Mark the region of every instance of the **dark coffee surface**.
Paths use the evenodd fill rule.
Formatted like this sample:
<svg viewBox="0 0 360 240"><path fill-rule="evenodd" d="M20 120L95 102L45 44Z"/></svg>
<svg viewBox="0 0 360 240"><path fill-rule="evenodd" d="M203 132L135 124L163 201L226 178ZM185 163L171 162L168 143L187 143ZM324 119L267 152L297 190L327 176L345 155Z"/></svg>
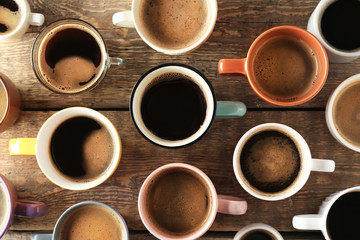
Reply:
<svg viewBox="0 0 360 240"><path fill-rule="evenodd" d="M209 197L209 191L199 179L190 173L179 171L166 173L158 179L149 187L149 191L147 205L148 210L152 217L151 218L155 225L164 231L172 234L179 235L190 233L195 231L201 226L208 216L210 208Z"/></svg>
<svg viewBox="0 0 360 240"><path fill-rule="evenodd" d="M148 87L141 101L141 112L143 120L147 128L160 138L171 140L177 140L184 139L191 136L200 128L204 121L207 107L206 101L200 87L186 76L178 73L167 73L154 80L154 84Z"/></svg>
<svg viewBox="0 0 360 240"><path fill-rule="evenodd" d="M341 92L337 99L334 103L334 112L333 110L334 123L337 130L345 139L356 146L360 146L360 81L359 83L352 85Z"/></svg>
<svg viewBox="0 0 360 240"><path fill-rule="evenodd" d="M104 172L111 163L113 154L113 144L111 136L106 127L102 126L94 120L86 117L77 117L66 121L57 128L54 133L51 140L51 153L54 163L62 173L79 181L86 181L91 180Z"/></svg>
<svg viewBox="0 0 360 240"><path fill-rule="evenodd" d="M262 92L274 99L295 99L304 95L311 89L316 78L317 68L316 61L316 57L313 53L312 49L304 41L291 36L287 36L283 36L273 37L262 45L256 54L253 64L253 68L256 81Z"/></svg>
<svg viewBox="0 0 360 240"><path fill-rule="evenodd" d="M260 230L255 230L250 232L240 239L241 240L276 240L272 236L265 232Z"/></svg>
<svg viewBox="0 0 360 240"><path fill-rule="evenodd" d="M341 50L354 50L360 48L360 0L338 0L329 5L324 12L321 19L321 30L323 35L330 45Z"/></svg>
<svg viewBox="0 0 360 240"><path fill-rule="evenodd" d="M161 47L172 49L178 49L190 46L202 37L207 27L208 9L207 4L208 4L207 0L147 0L142 2L140 7L141 25L144 29L145 34L149 37L152 42Z"/></svg>
<svg viewBox="0 0 360 240"><path fill-rule="evenodd" d="M345 240L360 239L360 229L359 225L360 221L360 192L351 192L353 193L348 193L342 196L338 199L336 201L330 209L328 215L326 224L329 235L332 240Z"/></svg>
<svg viewBox="0 0 360 240"><path fill-rule="evenodd" d="M281 191L287 188L296 178L300 169L300 156L297 147L291 139L282 133L275 131L264 131L252 136L244 146L240 158L241 169L244 175L251 185L260 191L272 193Z"/></svg>

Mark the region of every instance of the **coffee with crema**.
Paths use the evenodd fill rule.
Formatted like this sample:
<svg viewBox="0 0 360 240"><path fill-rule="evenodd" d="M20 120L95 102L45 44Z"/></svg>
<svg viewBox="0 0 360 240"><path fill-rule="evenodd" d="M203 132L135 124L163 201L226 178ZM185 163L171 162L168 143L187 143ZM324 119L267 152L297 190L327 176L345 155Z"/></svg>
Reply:
<svg viewBox="0 0 360 240"><path fill-rule="evenodd" d="M19 23L21 19L21 14L19 10L19 6L17 4L14 0L1 0L0 3L0 36L6 34L8 34L15 30Z"/></svg>
<svg viewBox="0 0 360 240"><path fill-rule="evenodd" d="M109 210L102 206L94 205L84 205L73 211L64 221L60 230L59 240L120 240L125 239L124 234L125 236L124 230L116 215Z"/></svg>
<svg viewBox="0 0 360 240"><path fill-rule="evenodd" d="M309 92L316 81L317 75L317 63L316 56L308 44L302 40L292 36L283 35L271 38L263 43L255 55L252 65L255 79L255 83L264 94L273 99L280 100L285 100L292 101L304 96L305 94Z"/></svg>
<svg viewBox="0 0 360 240"><path fill-rule="evenodd" d="M140 4L140 23L145 35L151 42L159 47L170 49L179 49L188 47L196 42L203 36L207 29L209 24L209 4L207 0L142 0Z"/></svg>
<svg viewBox="0 0 360 240"><path fill-rule="evenodd" d="M300 155L296 145L291 138L282 133L277 131L268 130L256 134L249 139L244 146L240 156L240 161L241 169L245 177L252 187L266 193L274 193L282 191L291 185L295 180L300 170Z"/></svg>
<svg viewBox="0 0 360 240"><path fill-rule="evenodd" d="M335 101L334 100L333 115L334 123L337 131L345 140L359 147L360 147L360 85L360 80L348 86L340 92Z"/></svg>
<svg viewBox="0 0 360 240"><path fill-rule="evenodd" d="M195 232L200 228L207 219L211 208L210 195L210 191L202 181L200 178L185 170L172 170L167 172L166 172L153 181L149 188L146 206L151 222L158 228L167 233L174 235L183 235Z"/></svg>
<svg viewBox="0 0 360 240"><path fill-rule="evenodd" d="M7 213L8 215L9 202L8 198L6 197L5 186L0 181L0 229L2 229L4 228L7 221L6 222Z"/></svg>

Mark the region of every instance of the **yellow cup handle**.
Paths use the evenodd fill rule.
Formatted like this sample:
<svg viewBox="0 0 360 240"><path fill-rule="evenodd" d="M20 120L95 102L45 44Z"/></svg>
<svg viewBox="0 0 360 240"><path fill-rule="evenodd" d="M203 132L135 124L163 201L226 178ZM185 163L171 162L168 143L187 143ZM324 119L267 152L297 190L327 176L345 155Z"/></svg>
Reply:
<svg viewBox="0 0 360 240"><path fill-rule="evenodd" d="M24 156L31 155L31 156L35 155L35 150L36 138L18 138L14 139L11 139L9 143L9 149L10 155L17 155Z"/></svg>

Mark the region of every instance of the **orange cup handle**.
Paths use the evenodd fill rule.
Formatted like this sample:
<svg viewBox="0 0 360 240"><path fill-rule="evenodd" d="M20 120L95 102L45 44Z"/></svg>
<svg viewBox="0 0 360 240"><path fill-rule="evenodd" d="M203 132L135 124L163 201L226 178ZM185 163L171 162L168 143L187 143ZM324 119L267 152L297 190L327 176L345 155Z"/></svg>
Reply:
<svg viewBox="0 0 360 240"><path fill-rule="evenodd" d="M246 58L242 59L221 59L218 64L218 71L220 75L234 76L243 75L247 75L247 72L245 67L246 63Z"/></svg>

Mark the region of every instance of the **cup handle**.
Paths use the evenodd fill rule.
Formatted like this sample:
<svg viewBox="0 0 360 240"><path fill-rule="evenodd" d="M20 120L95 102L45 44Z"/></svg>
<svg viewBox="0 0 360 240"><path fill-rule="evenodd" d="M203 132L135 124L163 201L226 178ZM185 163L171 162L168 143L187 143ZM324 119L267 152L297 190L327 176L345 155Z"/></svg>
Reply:
<svg viewBox="0 0 360 240"><path fill-rule="evenodd" d="M232 76L247 75L246 68L245 69L246 63L246 58L242 59L221 59L218 63L218 71L220 75Z"/></svg>
<svg viewBox="0 0 360 240"><path fill-rule="evenodd" d="M293 217L292 223L294 228L302 230L321 230L321 217L320 215L312 214L307 214L303 215L298 215Z"/></svg>
<svg viewBox="0 0 360 240"><path fill-rule="evenodd" d="M221 213L233 215L242 215L246 213L247 209L247 204L246 200L240 198L224 195L218 195L218 212Z"/></svg>
<svg viewBox="0 0 360 240"><path fill-rule="evenodd" d="M108 57L107 67L108 65L108 67L113 66L127 65L126 64L125 60L121 59L123 58L113 57Z"/></svg>
<svg viewBox="0 0 360 240"><path fill-rule="evenodd" d="M14 139L10 139L9 145L9 149L10 155L30 156L34 156L35 154L35 150L36 138L18 138Z"/></svg>
<svg viewBox="0 0 360 240"><path fill-rule="evenodd" d="M245 104L241 102L225 101L217 101L217 107L216 114L216 118L225 119L232 118L236 118L244 116L247 110L247 109Z"/></svg>
<svg viewBox="0 0 360 240"><path fill-rule="evenodd" d="M52 238L53 234L49 233L39 233L37 234L32 234L30 240L52 240Z"/></svg>
<svg viewBox="0 0 360 240"><path fill-rule="evenodd" d="M113 24L119 27L131 28L135 28L134 22L132 16L132 12L130 11L125 11L121 12L118 12L114 14L112 18Z"/></svg>
<svg viewBox="0 0 360 240"><path fill-rule="evenodd" d="M333 160L317 159L312 159L312 163L311 168L312 171L327 172L334 172L335 170L335 162Z"/></svg>
<svg viewBox="0 0 360 240"><path fill-rule="evenodd" d="M30 20L30 25L38 26L42 26L44 24L45 18L43 14L37 13L31 13Z"/></svg>
<svg viewBox="0 0 360 240"><path fill-rule="evenodd" d="M18 200L17 199L15 211L15 215L29 217L39 217L44 216L46 211L46 207L45 203L40 202L36 201Z"/></svg>

